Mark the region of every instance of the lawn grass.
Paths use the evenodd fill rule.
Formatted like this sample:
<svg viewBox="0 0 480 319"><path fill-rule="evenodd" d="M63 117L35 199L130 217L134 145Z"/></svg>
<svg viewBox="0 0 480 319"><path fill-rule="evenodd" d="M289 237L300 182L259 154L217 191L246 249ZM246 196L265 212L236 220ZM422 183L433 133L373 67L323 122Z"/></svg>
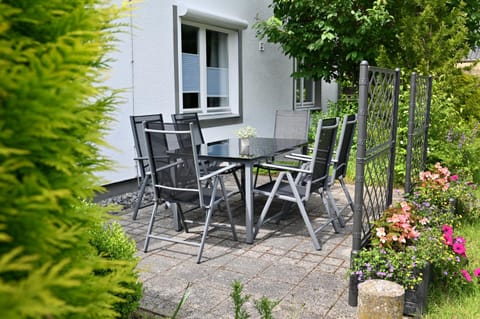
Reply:
<svg viewBox="0 0 480 319"><path fill-rule="evenodd" d="M480 278L473 278L473 282L468 287L472 289L464 289L460 291L446 291L443 289L436 289L433 285L428 298L428 306L427 313L421 318L428 319L469 319L480 318ZM458 233L463 236L467 241L466 250L469 261L467 268L472 274L473 269L480 267L480 233L480 220L473 223L464 223Z"/></svg>

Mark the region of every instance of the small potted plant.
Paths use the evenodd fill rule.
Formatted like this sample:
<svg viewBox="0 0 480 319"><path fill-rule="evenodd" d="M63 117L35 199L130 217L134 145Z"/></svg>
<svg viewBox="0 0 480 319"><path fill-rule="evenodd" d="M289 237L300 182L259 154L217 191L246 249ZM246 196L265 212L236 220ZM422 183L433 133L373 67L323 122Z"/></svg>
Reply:
<svg viewBox="0 0 480 319"><path fill-rule="evenodd" d="M237 131L237 135L239 138L240 154L248 155L249 153L249 145L250 147L249 139L256 136L256 129L250 126L247 126L242 128Z"/></svg>

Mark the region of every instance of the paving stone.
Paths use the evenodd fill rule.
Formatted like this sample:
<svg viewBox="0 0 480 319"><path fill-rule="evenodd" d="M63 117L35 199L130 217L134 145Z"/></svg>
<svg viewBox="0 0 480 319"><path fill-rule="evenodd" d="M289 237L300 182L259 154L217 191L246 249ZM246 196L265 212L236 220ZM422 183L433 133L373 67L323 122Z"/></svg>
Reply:
<svg viewBox="0 0 480 319"><path fill-rule="evenodd" d="M197 247L160 241L152 239L147 253L142 252L146 231L152 210L151 206L143 208L138 213L137 220L132 220L131 208L116 213L125 230L136 242L140 259L138 268L145 292L140 307L153 312L167 316L172 314L186 289L191 292L178 317L185 319L213 319L234 318L234 308L230 295L233 280L239 280L244 286L244 293L252 296L245 306L252 318L261 318L254 306L254 301L263 296L280 301L273 311L274 318L290 319L329 318L356 318L357 309L348 305L348 281L346 276L350 262L352 222L350 209L343 212L347 225L337 235L330 225L317 234L322 244L322 251L315 250L296 207L278 225L274 223L265 225L253 244L245 244L245 226L244 205L238 193L229 199L236 224L238 241L234 241L229 229L217 228L209 232L201 263L196 263ZM158 220L154 227L154 232L166 232L179 238L192 238L198 240L201 228L195 226L190 234L174 231L171 210L160 205ZM319 196L314 196L306 209L315 211L310 215L315 225L325 221L325 210ZM228 225L225 210L215 212L213 219ZM337 184L333 191L335 198L340 199L340 204L346 203L341 189ZM263 206L264 199L255 198L256 217ZM135 196L123 196L120 201L134 200ZM281 204L275 203L274 208L280 210Z"/></svg>

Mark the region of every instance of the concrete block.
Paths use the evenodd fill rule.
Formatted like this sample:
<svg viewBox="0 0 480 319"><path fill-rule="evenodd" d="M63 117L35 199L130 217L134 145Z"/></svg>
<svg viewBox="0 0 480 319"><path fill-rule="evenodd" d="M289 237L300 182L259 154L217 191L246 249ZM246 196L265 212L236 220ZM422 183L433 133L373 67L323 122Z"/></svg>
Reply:
<svg viewBox="0 0 480 319"><path fill-rule="evenodd" d="M365 281L358 286L359 293L358 298L358 319L402 319L403 317L404 296L405 292L404 288L398 284L390 281L374 279Z"/></svg>

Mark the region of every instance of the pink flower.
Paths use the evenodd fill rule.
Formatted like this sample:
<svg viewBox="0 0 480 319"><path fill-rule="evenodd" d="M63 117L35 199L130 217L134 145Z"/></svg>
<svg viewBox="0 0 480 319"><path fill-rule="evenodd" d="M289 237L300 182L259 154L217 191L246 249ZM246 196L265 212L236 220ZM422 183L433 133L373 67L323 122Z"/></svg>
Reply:
<svg viewBox="0 0 480 319"><path fill-rule="evenodd" d="M405 201L402 201L401 203L401 207L403 212L409 212L411 209L410 205Z"/></svg>
<svg viewBox="0 0 480 319"><path fill-rule="evenodd" d="M431 172L429 171L425 171L427 172L420 172L420 179L421 181L425 181L431 178Z"/></svg>
<svg viewBox="0 0 480 319"><path fill-rule="evenodd" d="M452 235L453 233L453 228L451 226L444 224L442 227L442 231L445 235L446 234Z"/></svg>
<svg viewBox="0 0 480 319"><path fill-rule="evenodd" d="M450 178L451 181L457 181L458 179L458 175L452 175Z"/></svg>
<svg viewBox="0 0 480 319"><path fill-rule="evenodd" d="M380 227L376 229L376 236L380 238L384 237L385 236L386 236L385 228L384 227Z"/></svg>
<svg viewBox="0 0 480 319"><path fill-rule="evenodd" d="M452 248L454 252L461 255L465 253L466 250L464 245L460 243L454 243Z"/></svg>
<svg viewBox="0 0 480 319"><path fill-rule="evenodd" d="M456 237L454 241L456 242L454 243L465 244L466 242L466 241L463 237L459 236L457 237Z"/></svg>
<svg viewBox="0 0 480 319"><path fill-rule="evenodd" d="M453 243L453 239L451 234L445 233L444 233L443 237L446 245L451 246Z"/></svg>
<svg viewBox="0 0 480 319"><path fill-rule="evenodd" d="M472 277L471 276L468 272L468 271L464 269L462 270L461 271L461 272L464 277L467 281L467 282L471 282L472 281Z"/></svg>
<svg viewBox="0 0 480 319"><path fill-rule="evenodd" d="M478 268L474 270L473 273L476 277L480 277L480 268Z"/></svg>
<svg viewBox="0 0 480 319"><path fill-rule="evenodd" d="M425 225L429 222L427 218L425 217L423 217L419 222L421 223L419 224Z"/></svg>

